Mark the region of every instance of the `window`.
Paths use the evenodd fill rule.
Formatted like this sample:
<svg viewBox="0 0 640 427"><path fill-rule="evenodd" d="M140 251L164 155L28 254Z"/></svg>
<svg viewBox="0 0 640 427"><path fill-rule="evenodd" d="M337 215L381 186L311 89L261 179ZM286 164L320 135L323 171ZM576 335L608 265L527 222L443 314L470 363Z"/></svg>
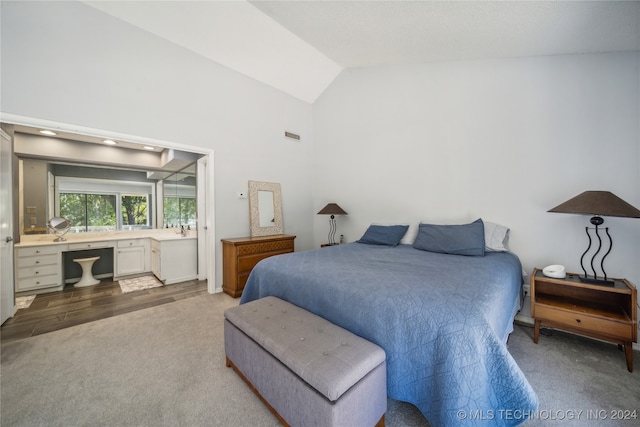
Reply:
<svg viewBox="0 0 640 427"><path fill-rule="evenodd" d="M123 226L146 226L144 228L149 228L150 223L148 213L148 197L145 195L140 195L128 194L126 195L121 195L122 217L122 222Z"/></svg>
<svg viewBox="0 0 640 427"><path fill-rule="evenodd" d="M60 193L60 215L70 220L73 225L72 231L78 232L83 231L111 231L116 230L117 223L116 218L116 195L69 193Z"/></svg>
<svg viewBox="0 0 640 427"><path fill-rule="evenodd" d="M195 226L196 222L196 199L191 197L164 197L164 219L166 227Z"/></svg>
<svg viewBox="0 0 640 427"><path fill-rule="evenodd" d="M152 204L154 189L152 184L138 183L134 185L117 181L58 177L56 180L58 208L59 215L65 217L71 221L73 225L71 232L93 232L123 230L132 230L153 228L152 209Z"/></svg>

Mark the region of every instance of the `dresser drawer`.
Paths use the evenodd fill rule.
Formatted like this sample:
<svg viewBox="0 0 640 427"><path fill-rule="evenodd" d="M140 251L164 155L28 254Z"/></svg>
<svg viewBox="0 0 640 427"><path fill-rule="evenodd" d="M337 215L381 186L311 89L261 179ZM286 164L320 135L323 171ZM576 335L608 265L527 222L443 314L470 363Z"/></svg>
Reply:
<svg viewBox="0 0 640 427"><path fill-rule="evenodd" d="M574 312L549 306L542 304L535 304L535 318L540 319L543 323L547 321L559 324L575 330L580 330L590 333L595 333L612 337L620 338L626 340L631 340L633 336L632 334L634 325L631 321L627 322L618 321L594 316L576 311Z"/></svg>
<svg viewBox="0 0 640 427"><path fill-rule="evenodd" d="M46 266L27 267L18 269L18 273L17 275L19 279L27 278L32 277L39 277L53 274L57 274L60 268L59 265L44 265Z"/></svg>
<svg viewBox="0 0 640 427"><path fill-rule="evenodd" d="M48 265L56 265L60 263L61 254L51 254L47 255L43 255L30 257L26 257L22 256L18 257L16 263L18 268L30 267L34 267Z"/></svg>
<svg viewBox="0 0 640 427"><path fill-rule="evenodd" d="M238 257L238 272L242 272L249 271L260 261L266 258L277 255L287 253L289 252L271 252L267 254L258 254L246 256Z"/></svg>
<svg viewBox="0 0 640 427"><path fill-rule="evenodd" d="M273 256L273 252L282 253L293 252L294 248L293 240L281 240L279 241L275 241L254 243L243 245L239 245L237 251L237 256L244 256L254 254L262 254L271 252Z"/></svg>

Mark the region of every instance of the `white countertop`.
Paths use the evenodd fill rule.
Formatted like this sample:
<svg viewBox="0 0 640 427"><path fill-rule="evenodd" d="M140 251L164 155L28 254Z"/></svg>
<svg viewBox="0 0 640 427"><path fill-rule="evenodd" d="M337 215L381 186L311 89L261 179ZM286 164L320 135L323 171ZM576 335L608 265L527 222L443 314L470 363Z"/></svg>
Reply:
<svg viewBox="0 0 640 427"><path fill-rule="evenodd" d="M52 234L22 235L20 243L16 243L14 247L26 247L46 245L60 245L77 243L94 242L113 241L131 239L147 238L159 241L163 241L189 239L197 239L196 232L192 230L188 231L186 236L182 236L179 230L171 229L152 229L150 230L120 231L91 233L68 233L63 237L67 240L60 242L53 242L58 237Z"/></svg>

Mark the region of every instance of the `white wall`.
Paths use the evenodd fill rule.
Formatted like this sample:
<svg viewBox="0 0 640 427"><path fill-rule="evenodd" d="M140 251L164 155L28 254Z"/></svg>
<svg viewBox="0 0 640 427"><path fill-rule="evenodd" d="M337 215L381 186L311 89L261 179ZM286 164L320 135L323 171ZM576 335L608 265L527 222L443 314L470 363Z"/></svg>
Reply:
<svg viewBox="0 0 640 427"><path fill-rule="evenodd" d="M584 231L589 216L546 213L550 209L585 190L608 190L640 209L639 52L607 54L561 56L345 70L314 105L314 209L317 213L328 201L336 202L350 214L338 218L338 234L344 233L347 241L357 240L372 221L463 223L479 217L511 227L511 248L519 255L526 271L554 263L565 264L570 271L580 272L579 258L588 243ZM614 247L605 264L609 276L628 278L640 287L640 219L606 217L605 222L614 237ZM314 225L316 240L326 241L327 219L317 215Z"/></svg>
<svg viewBox="0 0 640 427"><path fill-rule="evenodd" d="M338 234L344 233L348 242L358 239L370 221L403 221L464 222L480 217L512 227L511 247L520 255L526 270L558 262L578 272L578 259L585 246L584 228L589 217L546 213L549 208L587 189L609 190L640 208L639 53L545 57L345 70L313 107L84 5L76 2L1 2L2 25L0 99L3 112L175 142L215 150L216 239L249 234L248 202L234 197L251 179L278 182L282 184L285 233L297 234L296 249L308 249L326 241L327 217L315 215L328 201L338 202L350 215L338 218ZM616 243L606 265L610 275L627 277L640 286L640 220L606 218ZM298 144L282 138L285 129L303 135ZM221 285L220 255L217 251L217 286Z"/></svg>
<svg viewBox="0 0 640 427"><path fill-rule="evenodd" d="M311 106L307 104L80 3L74 2L2 2L1 6L2 31L1 90L1 112L148 138L152 138L215 150L215 178L216 286L221 287L221 238L247 236L249 232L248 201L235 198L238 191L247 191L247 180L281 182L285 233L297 235L296 250L313 246L311 186L313 140ZM303 140L297 143L283 139L285 129L300 134Z"/></svg>

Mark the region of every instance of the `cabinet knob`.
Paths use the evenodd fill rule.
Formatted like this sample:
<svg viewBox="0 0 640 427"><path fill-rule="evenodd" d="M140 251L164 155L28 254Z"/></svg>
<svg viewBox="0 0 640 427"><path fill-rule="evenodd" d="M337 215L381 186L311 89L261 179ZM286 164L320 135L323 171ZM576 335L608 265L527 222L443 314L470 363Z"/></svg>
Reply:
<svg viewBox="0 0 640 427"><path fill-rule="evenodd" d="M34 251L37 253L40 253L40 251L38 250Z"/></svg>
<svg viewBox="0 0 640 427"><path fill-rule="evenodd" d="M581 322L581 319L576 319L576 322L579 323Z"/></svg>
<svg viewBox="0 0 640 427"><path fill-rule="evenodd" d="M39 260L38 260L34 262L37 264L39 264Z"/></svg>
<svg viewBox="0 0 640 427"><path fill-rule="evenodd" d="M39 274L39 271L36 271L35 274Z"/></svg>

